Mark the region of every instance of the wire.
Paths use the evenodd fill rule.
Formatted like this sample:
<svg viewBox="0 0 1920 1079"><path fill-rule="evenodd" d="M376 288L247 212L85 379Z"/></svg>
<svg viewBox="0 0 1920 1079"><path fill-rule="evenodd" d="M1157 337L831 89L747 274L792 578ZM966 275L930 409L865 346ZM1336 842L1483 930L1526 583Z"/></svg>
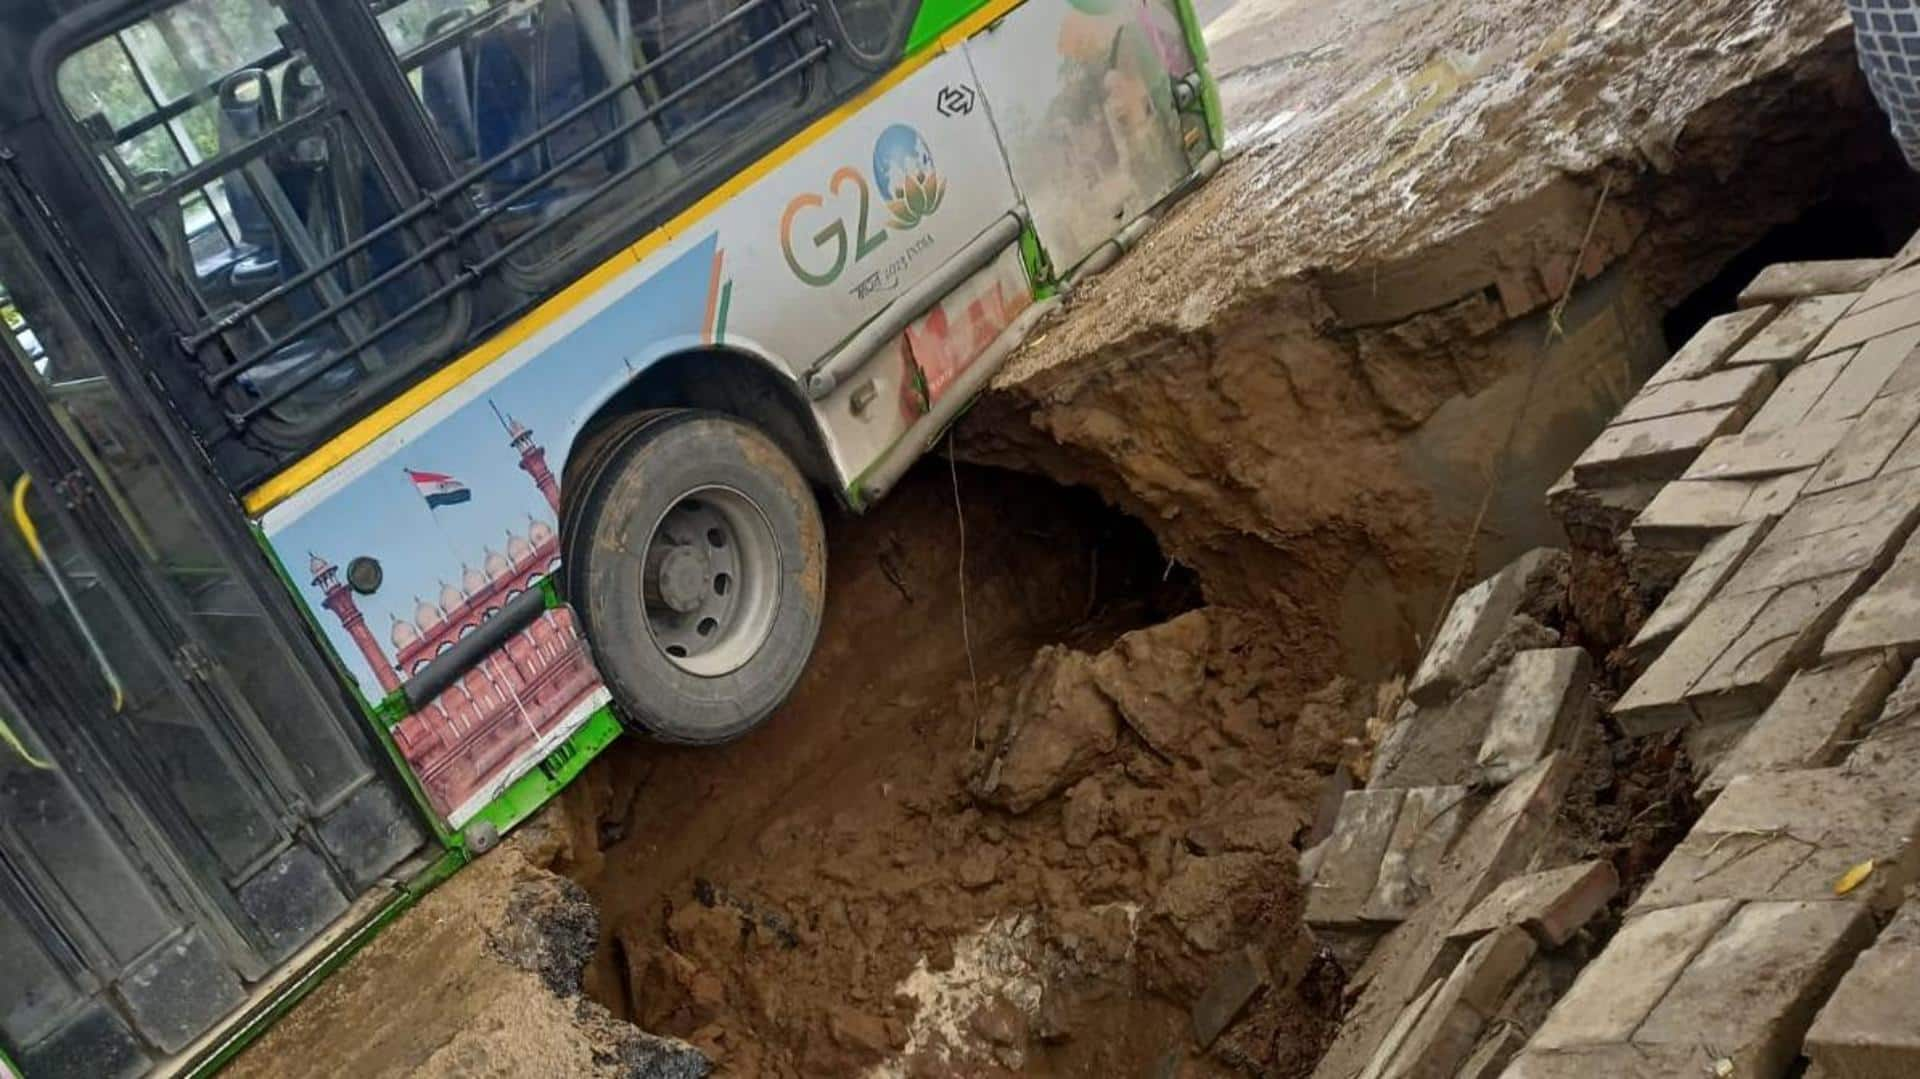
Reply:
<svg viewBox="0 0 1920 1079"><path fill-rule="evenodd" d="M966 529L955 455L953 435L950 429L947 436L947 451L958 530L958 580L962 638L967 662L971 694L972 727L971 747L977 750L980 745L980 724L981 714L977 670L971 639L968 606L968 585L966 567Z"/></svg>

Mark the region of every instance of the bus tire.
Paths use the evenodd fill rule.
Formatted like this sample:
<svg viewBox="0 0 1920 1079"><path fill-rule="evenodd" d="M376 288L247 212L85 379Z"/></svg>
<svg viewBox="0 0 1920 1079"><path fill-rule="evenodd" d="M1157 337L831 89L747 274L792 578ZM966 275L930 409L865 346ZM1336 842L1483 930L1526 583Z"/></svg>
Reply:
<svg viewBox="0 0 1920 1079"><path fill-rule="evenodd" d="M605 452L575 520L576 536L569 541L576 607L600 672L625 720L658 740L682 744L719 744L738 738L767 719L792 691L810 658L824 609L826 566L824 529L816 499L801 472L778 446L757 428L724 414L687 410L652 418L629 429Z"/></svg>

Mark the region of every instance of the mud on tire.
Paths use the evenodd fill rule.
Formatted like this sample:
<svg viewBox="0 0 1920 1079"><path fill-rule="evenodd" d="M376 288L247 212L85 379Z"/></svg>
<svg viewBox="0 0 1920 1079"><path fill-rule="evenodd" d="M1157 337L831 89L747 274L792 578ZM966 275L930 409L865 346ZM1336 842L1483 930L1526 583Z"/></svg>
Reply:
<svg viewBox="0 0 1920 1079"><path fill-rule="evenodd" d="M738 738L767 718L791 692L810 657L824 609L825 541L818 505L804 477L779 447L753 426L717 412L676 411L642 416L594 446L594 461L576 477L586 492L567 517L568 592L601 672L625 721L656 738L682 744L715 744Z"/></svg>

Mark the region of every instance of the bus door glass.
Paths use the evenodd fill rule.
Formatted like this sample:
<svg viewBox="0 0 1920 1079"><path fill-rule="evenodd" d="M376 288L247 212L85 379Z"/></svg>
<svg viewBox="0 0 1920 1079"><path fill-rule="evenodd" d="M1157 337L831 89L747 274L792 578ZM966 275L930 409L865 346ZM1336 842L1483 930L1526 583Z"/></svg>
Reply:
<svg viewBox="0 0 1920 1079"><path fill-rule="evenodd" d="M245 981L257 978L311 939L425 840L419 821L398 780L375 766L372 747L350 727L358 718L327 699L286 648L285 638L163 462L161 450L103 370L90 337L23 241L18 202L0 199L0 307L9 331L0 335L0 468L8 512L0 531L0 583L7 588L10 635L45 645L46 662L24 663L22 677L60 707L40 718L107 763L106 784L153 828L143 855L174 864L220 958ZM55 755L54 767L71 769L75 762Z"/></svg>

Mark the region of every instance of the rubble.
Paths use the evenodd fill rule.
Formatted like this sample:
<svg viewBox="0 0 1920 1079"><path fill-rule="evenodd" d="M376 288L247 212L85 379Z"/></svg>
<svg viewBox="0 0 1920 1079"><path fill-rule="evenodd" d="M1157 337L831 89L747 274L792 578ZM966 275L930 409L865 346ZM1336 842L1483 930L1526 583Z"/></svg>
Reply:
<svg viewBox="0 0 1920 1079"><path fill-rule="evenodd" d="M1437 704L1469 685L1474 670L1493 648L1531 596L1554 589L1553 585L1566 574L1566 552L1537 548L1461 595L1451 607L1407 690L1415 704Z"/></svg>
<svg viewBox="0 0 1920 1079"><path fill-rule="evenodd" d="M1451 936L1469 940L1508 926L1526 929L1543 949L1563 946L1592 918L1601 911L1619 890L1619 878L1612 865L1601 860L1539 872L1505 882L1456 924Z"/></svg>

